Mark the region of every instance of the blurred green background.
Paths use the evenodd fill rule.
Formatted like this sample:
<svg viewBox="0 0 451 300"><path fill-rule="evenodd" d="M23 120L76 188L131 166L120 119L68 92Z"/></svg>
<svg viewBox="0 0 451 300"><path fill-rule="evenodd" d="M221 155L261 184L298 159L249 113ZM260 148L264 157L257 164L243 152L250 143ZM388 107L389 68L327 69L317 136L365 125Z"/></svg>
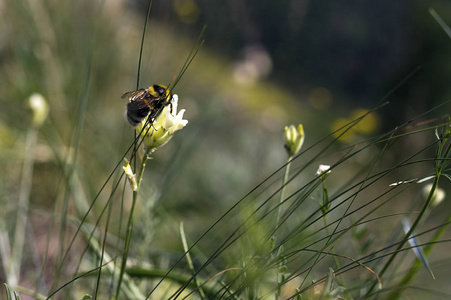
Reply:
<svg viewBox="0 0 451 300"><path fill-rule="evenodd" d="M293 123L303 123L306 131L306 145L310 144L375 106L410 73L415 73L388 97L390 105L376 113L356 134L366 136L391 129L449 98L450 86L447 82L451 68L448 57L451 40L428 12L433 7L445 21L450 20L448 1L394 1L331 3L324 1L228 1L219 2L185 0L154 1L145 43L140 87L156 83L168 84L178 73L203 26L207 25L202 49L174 91L180 95L180 108L187 108L186 117L190 122L184 134L156 153L153 167L158 170L150 181L157 186L177 184L178 188L162 195L165 203L184 194L194 207L197 203L218 204L206 199L226 192L231 201L264 178L285 160L282 145L283 126ZM48 182L36 185L46 199L51 199L54 181L48 180L54 163L50 149L45 139L49 136L60 139L60 146L69 147L75 125L79 123L77 113L85 91L88 99L80 148L79 167L94 180L89 186L94 192L113 166L130 144L134 134L123 119L124 102L120 97L124 92L135 89L140 40L148 1L50 1L4 1L1 7L2 21L0 41L1 61L1 137L3 170L11 170L2 181L6 191L12 191L20 172L20 163L23 158L23 131L30 126L26 100L33 93L42 93L50 105L50 116L36 157L40 163L34 172L47 172L35 178ZM350 132L341 141L352 142L360 137ZM177 158L176 170L167 166ZM188 205L185 201L174 201L173 205ZM204 178L207 171L215 175Z"/></svg>
<svg viewBox="0 0 451 300"><path fill-rule="evenodd" d="M148 223L171 219L186 222L187 231L197 237L229 207L286 161L286 154L283 148L283 127L292 123L303 123L306 134L306 147L379 104L386 94L413 72L412 76L389 96L390 105L379 111L358 129L341 138L342 147L395 127L450 98L451 40L427 10L433 7L446 23L451 24L451 3L447 1L311 1L305 0L277 1L242 1L173 0L154 1L144 47L140 87L157 83L168 84L179 72L203 26L207 26L204 45L173 93L179 94L179 109L185 108L188 125L167 145L157 151L147 167L138 215L145 221L137 224L137 231L148 237ZM0 180L1 217L6 224L13 224L15 203L19 190L22 162L28 154L25 150L26 131L31 127L31 113L27 106L29 95L41 93L50 104L49 118L40 130L36 151L31 196L32 219L46 229L50 212L61 196L64 160L72 161L74 151L75 129L82 127L75 167L87 202L92 200L133 141L133 131L124 118L125 101L119 97L125 92L135 89L141 36L148 1L105 1L7 0L0 3L0 167L3 171ZM414 137L396 149L401 152L434 137ZM111 188L110 183L93 210L100 212ZM161 242L170 244L167 231L177 237L177 229L162 229ZM442 115L450 111L448 105L429 117ZM310 177L316 170L316 165L307 171ZM332 163L334 158L325 157L323 163Z"/></svg>

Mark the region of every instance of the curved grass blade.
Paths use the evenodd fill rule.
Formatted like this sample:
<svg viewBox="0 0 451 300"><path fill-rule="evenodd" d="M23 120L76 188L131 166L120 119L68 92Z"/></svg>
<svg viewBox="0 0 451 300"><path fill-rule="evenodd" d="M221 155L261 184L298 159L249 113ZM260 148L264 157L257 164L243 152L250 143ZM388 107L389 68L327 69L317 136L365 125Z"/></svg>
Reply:
<svg viewBox="0 0 451 300"><path fill-rule="evenodd" d="M411 234L408 241L411 246L413 251L417 257L428 271L432 278L432 279L436 279L429 264L427 259L424 254L422 249L417 246L420 244L418 239L412 236L412 234ZM406 234L410 231L411 227L410 221L406 218L403 218L402 223L405 234Z"/></svg>

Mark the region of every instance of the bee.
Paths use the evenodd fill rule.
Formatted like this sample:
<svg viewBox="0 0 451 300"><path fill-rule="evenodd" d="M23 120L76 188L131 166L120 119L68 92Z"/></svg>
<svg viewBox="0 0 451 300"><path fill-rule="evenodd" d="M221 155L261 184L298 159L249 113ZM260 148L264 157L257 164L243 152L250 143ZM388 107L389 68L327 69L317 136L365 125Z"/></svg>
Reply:
<svg viewBox="0 0 451 300"><path fill-rule="evenodd" d="M130 125L134 127L138 126L147 116L152 123L158 116L166 105L171 105L172 99L172 94L166 86L156 84L147 88L142 88L137 90L124 93L121 98L123 99L128 98L129 102L126 107L126 117Z"/></svg>

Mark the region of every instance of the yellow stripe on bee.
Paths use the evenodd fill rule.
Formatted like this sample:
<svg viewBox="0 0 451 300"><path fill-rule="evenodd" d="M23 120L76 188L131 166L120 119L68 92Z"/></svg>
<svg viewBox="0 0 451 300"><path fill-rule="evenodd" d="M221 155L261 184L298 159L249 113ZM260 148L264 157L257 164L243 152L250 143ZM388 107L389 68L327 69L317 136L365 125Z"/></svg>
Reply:
<svg viewBox="0 0 451 300"><path fill-rule="evenodd" d="M150 87L147 89L150 94L154 97L159 97L160 95L155 91L154 87Z"/></svg>

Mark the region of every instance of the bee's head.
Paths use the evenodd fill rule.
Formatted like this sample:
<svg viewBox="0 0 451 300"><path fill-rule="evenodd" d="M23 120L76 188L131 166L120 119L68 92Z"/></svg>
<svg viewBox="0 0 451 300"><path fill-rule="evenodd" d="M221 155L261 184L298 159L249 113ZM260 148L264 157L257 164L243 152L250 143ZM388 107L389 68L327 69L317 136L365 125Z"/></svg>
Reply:
<svg viewBox="0 0 451 300"><path fill-rule="evenodd" d="M158 84L154 85L150 88L149 89L150 93L155 97L167 97L170 95L170 91L169 90L166 86L162 85L156 85Z"/></svg>
<svg viewBox="0 0 451 300"><path fill-rule="evenodd" d="M167 88L165 86L159 85L153 85L153 87L156 93L160 94L158 95L163 95L165 92Z"/></svg>

